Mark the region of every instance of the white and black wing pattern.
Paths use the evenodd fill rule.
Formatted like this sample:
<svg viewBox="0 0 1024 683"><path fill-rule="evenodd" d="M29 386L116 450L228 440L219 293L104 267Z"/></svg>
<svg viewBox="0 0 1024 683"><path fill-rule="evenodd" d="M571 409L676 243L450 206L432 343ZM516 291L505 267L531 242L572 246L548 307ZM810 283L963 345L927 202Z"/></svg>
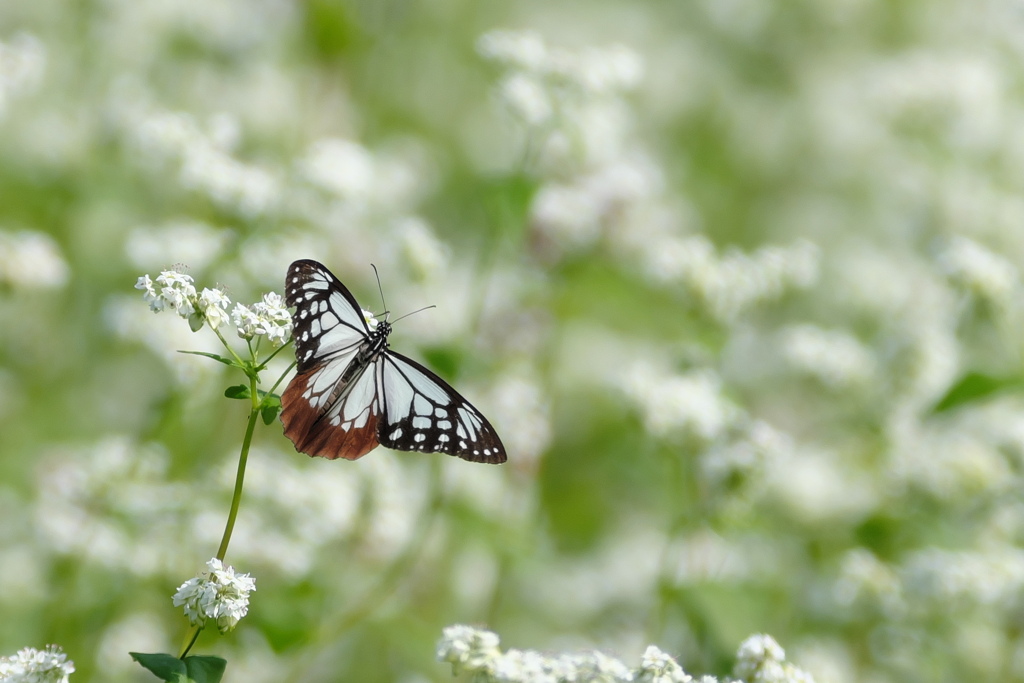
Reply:
<svg viewBox="0 0 1024 683"><path fill-rule="evenodd" d="M332 273L316 261L302 260L291 264L286 280L286 303L296 309L293 315L297 373L283 394L281 418L285 434L300 452L328 458L357 459L380 444L399 450L448 453L474 462L505 463L505 450L495 431L483 415L445 381L415 361L387 350L387 338L391 328L385 320L371 331L355 298Z"/></svg>
<svg viewBox="0 0 1024 683"><path fill-rule="evenodd" d="M385 421L378 423L378 439L384 446L400 450L447 453L470 461L496 464L506 462L506 452L495 430L479 411L441 378L418 363L397 353L385 351L380 362L380 384Z"/></svg>

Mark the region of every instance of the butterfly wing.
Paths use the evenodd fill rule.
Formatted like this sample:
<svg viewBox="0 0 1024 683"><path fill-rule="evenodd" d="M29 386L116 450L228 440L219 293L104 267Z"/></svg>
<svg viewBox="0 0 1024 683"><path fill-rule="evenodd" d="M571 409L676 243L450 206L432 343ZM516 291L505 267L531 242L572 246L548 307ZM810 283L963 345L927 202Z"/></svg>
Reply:
<svg viewBox="0 0 1024 683"><path fill-rule="evenodd" d="M398 450L447 453L470 461L498 464L506 461L505 449L493 427L479 411L440 377L413 360L393 352L385 351L379 359L379 381L383 420L378 421L378 441L384 446Z"/></svg>
<svg viewBox="0 0 1024 683"><path fill-rule="evenodd" d="M343 284L324 266L312 260L299 260L290 266L286 279L286 304L295 307L293 335L297 361L297 373L282 395L281 418L285 434L300 452L332 459L338 458L357 459L378 445L377 426L381 407L377 390L379 362L359 363L358 351L370 344L370 331L356 300Z"/></svg>

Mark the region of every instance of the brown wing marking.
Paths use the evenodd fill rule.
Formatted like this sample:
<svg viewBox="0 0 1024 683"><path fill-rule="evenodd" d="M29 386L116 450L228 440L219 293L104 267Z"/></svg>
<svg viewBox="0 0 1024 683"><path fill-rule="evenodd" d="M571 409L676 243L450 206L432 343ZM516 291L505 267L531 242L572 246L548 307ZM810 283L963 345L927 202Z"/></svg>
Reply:
<svg viewBox="0 0 1024 683"><path fill-rule="evenodd" d="M309 455L333 459L342 458L350 460L358 459L379 445L377 437L377 414L371 407L366 422L363 426L344 428L345 423L334 425L304 397L309 381L319 368L314 368L294 376L282 396L282 410L280 416L284 429L284 434L291 440L298 451Z"/></svg>

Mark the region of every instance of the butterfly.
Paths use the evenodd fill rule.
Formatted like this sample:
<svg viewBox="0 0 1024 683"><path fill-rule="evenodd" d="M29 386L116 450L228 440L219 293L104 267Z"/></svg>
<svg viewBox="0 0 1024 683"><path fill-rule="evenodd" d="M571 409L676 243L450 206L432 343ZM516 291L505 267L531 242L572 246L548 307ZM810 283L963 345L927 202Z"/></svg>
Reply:
<svg viewBox="0 0 1024 683"><path fill-rule="evenodd" d="M297 366L297 372L281 396L283 431L299 451L314 456L355 460L380 445L397 450L446 453L474 462L505 463L507 454L498 435L487 419L449 384L416 361L389 350L388 337L392 326L384 319L372 327L352 294L325 266L311 259L292 262L286 277L286 305L296 308L292 317Z"/></svg>

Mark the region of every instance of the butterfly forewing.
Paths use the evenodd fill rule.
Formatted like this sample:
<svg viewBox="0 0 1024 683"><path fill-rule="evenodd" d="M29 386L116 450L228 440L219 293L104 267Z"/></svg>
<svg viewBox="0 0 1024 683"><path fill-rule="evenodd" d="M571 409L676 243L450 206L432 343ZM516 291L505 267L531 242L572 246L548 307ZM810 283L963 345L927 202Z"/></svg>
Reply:
<svg viewBox="0 0 1024 683"><path fill-rule="evenodd" d="M370 331L355 298L333 274L317 262L309 260L303 260L292 263L286 278L286 304L296 308L293 318L293 337L296 349L297 370L301 373L320 362L327 360L344 360L340 357L369 340Z"/></svg>
<svg viewBox="0 0 1024 683"><path fill-rule="evenodd" d="M313 260L302 260L292 263L286 278L286 303L295 307L293 339L295 343L298 372L282 395L281 417L285 433L302 453L329 458L357 459L380 444L399 450L446 453L477 462L502 463L507 457L497 434L483 415L442 379L413 360L387 350L387 335L391 328L385 321L371 331L355 298L331 272Z"/></svg>
<svg viewBox="0 0 1024 683"><path fill-rule="evenodd" d="M506 461L505 449L495 431L481 413L441 378L409 358L393 352L387 352L381 363L381 380L386 428L379 428L378 438L380 443L390 448L402 450L446 453L476 462L499 463Z"/></svg>

